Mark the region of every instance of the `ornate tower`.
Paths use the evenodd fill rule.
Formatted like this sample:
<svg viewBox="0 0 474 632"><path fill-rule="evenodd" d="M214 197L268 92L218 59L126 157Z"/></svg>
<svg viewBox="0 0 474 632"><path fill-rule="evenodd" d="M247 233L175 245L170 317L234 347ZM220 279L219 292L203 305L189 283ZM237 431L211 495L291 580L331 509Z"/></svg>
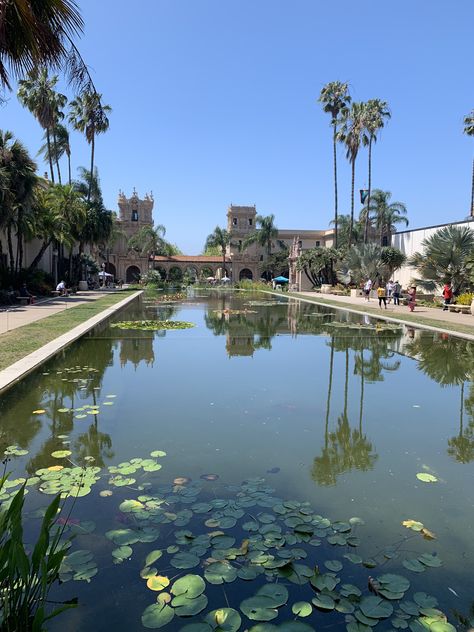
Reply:
<svg viewBox="0 0 474 632"><path fill-rule="evenodd" d="M144 199L140 199L135 189L134 189L131 197L128 199L122 191L119 192L118 200L119 214L122 229L129 238L132 235L145 225L153 225L153 221L152 212L154 204L153 193L145 194Z"/></svg>

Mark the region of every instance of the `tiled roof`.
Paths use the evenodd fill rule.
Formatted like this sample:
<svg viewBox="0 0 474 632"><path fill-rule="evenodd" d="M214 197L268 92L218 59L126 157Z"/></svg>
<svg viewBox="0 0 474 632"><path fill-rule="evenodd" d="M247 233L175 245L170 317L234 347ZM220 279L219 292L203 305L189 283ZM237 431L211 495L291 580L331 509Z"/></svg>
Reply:
<svg viewBox="0 0 474 632"><path fill-rule="evenodd" d="M197 263L222 263L222 256L214 256L194 255L196 256L188 255L176 255L174 256L155 256L153 260L157 262L180 263L192 262ZM232 261L226 256L226 262Z"/></svg>

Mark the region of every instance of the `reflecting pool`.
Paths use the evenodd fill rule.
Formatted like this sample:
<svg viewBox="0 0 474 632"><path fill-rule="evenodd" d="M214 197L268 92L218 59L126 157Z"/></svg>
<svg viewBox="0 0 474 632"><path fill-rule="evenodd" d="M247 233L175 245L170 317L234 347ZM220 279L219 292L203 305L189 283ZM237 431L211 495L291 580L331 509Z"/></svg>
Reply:
<svg viewBox="0 0 474 632"><path fill-rule="evenodd" d="M103 324L1 397L1 451L10 446L10 486L3 494L4 503L28 476L26 536L32 538L45 506L58 491L68 496L59 523L75 536L53 599L79 598L79 606L51 621L48 630L119 631L153 628L199 632L243 630L301 632L331 627L352 632L370 632L370 628L450 632L444 616L460 630L467 623L474 598L474 493L474 425L474 344L452 337L379 322L366 317L273 295L194 290L183 300L162 300L158 294L145 295L115 317L115 321L170 319L195 323L191 329L160 331L123 330Z"/></svg>

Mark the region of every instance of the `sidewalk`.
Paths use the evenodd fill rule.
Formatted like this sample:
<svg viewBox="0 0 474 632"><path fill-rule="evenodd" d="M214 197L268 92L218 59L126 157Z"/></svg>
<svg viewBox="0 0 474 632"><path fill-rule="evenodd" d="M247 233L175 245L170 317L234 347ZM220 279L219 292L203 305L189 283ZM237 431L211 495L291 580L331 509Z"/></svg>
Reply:
<svg viewBox="0 0 474 632"><path fill-rule="evenodd" d="M436 326L441 329L450 330L454 333L464 332L470 336L474 335L474 316L470 314L455 313L436 308L421 306L416 306L414 312L410 312L408 306L401 305L395 306L391 303L387 305L387 309L379 308L377 298L372 298L367 302L364 297L339 296L308 291L290 293L294 296L312 299L328 305L339 306L376 316L392 318L405 321L409 324L416 325Z"/></svg>
<svg viewBox="0 0 474 632"><path fill-rule="evenodd" d="M77 292L77 294L67 297L56 297L43 299L32 305L22 306L11 306L0 309L0 335L17 328L24 326L45 318L54 314L59 313L76 306L93 302L102 297L110 294L113 290L97 291Z"/></svg>

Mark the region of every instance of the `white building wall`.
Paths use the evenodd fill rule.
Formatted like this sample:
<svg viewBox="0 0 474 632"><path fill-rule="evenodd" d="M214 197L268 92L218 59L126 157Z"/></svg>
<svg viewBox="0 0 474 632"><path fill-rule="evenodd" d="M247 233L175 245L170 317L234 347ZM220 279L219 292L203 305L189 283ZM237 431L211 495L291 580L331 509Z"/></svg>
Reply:
<svg viewBox="0 0 474 632"><path fill-rule="evenodd" d="M439 230L446 226L453 225L460 227L466 226L474 230L474 219L416 229L408 231L403 231L393 234L391 245L401 251L409 258L416 252L423 252L422 241L431 236ZM412 280L418 276L415 269L407 265L405 265L394 274L402 286L402 288L406 288L410 285Z"/></svg>

